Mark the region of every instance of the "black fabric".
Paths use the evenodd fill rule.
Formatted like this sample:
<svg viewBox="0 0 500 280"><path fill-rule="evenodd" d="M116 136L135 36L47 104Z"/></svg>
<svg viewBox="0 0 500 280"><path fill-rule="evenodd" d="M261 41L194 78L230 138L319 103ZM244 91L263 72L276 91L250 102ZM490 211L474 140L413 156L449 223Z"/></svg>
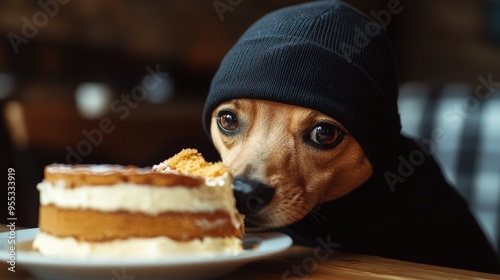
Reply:
<svg viewBox="0 0 500 280"><path fill-rule="evenodd" d="M494 273L500 273L498 258L471 214L465 201L444 179L437 164L431 156L427 156L411 139L401 136L400 156L409 162L411 153L417 160L416 154L425 155L425 159L420 165L413 164L414 171L408 173L403 182L398 182L391 187L383 173L378 174L354 191L341 199L321 205L316 211L290 227L286 232L294 237L295 242L314 247L318 237L339 244L338 250L393 258L422 263ZM386 170L398 176L402 158L394 160ZM317 217L324 217L319 224ZM421 163L415 159L414 163Z"/></svg>
<svg viewBox="0 0 500 280"><path fill-rule="evenodd" d="M376 171L381 168L389 150L393 149L394 141L400 130L400 123L396 102L398 91L395 75L395 62L391 44L385 30L360 12L341 2L335 1L319 1L281 9L262 18L249 28L225 57L213 79L203 114L203 124L208 134L212 111L223 101L239 98L250 98L270 100L314 109L333 117L343 124L360 142Z"/></svg>

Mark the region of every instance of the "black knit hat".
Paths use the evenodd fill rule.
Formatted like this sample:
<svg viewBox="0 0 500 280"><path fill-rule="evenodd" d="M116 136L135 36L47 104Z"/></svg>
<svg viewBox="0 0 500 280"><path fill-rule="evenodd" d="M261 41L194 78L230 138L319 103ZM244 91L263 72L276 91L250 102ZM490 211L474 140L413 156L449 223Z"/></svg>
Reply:
<svg viewBox="0 0 500 280"><path fill-rule="evenodd" d="M376 172L381 171L386 161L387 155L391 154L400 134L400 122L397 107L398 90L392 46L385 30L374 21L352 7L339 1L318 1L284 8L268 14L256 22L247 30L224 58L212 82L203 113L203 123L205 130L209 133L212 111L221 103L228 100L240 98L250 98L267 100L310 108L321 112L339 121L358 141L370 160Z"/></svg>

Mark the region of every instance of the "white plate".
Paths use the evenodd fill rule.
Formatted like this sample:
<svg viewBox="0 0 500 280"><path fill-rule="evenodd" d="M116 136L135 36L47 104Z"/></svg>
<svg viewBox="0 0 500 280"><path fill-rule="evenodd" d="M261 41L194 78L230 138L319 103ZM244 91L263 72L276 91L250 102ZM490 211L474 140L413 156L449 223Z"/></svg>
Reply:
<svg viewBox="0 0 500 280"><path fill-rule="evenodd" d="M235 256L219 255L208 257L184 257L165 259L129 259L63 258L58 258L43 256L31 250L31 244L39 229L35 229L16 231L16 267L24 269L30 272L38 279L70 279L74 280L101 279L109 280L156 279L209 279L224 275L247 263L268 257L286 249L291 246L292 242L291 238L284 234L278 233L247 234L244 239L244 244L252 244L257 245L246 249L240 254ZM8 246L7 241L9 232L0 233L0 259L5 262L8 258L7 254Z"/></svg>

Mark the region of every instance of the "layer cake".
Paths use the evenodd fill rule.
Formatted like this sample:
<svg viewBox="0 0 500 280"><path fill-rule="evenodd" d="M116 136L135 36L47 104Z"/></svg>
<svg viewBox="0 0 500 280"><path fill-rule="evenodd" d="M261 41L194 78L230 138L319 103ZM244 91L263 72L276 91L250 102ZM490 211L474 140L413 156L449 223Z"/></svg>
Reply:
<svg viewBox="0 0 500 280"><path fill-rule="evenodd" d="M44 180L37 185L40 195L39 233L32 246L43 255L58 256L136 256L159 257L191 254L202 255L211 255L215 253L238 254L242 249L241 240L243 233L243 218L236 210L232 187L232 180L225 166L220 163L207 163L196 150L187 149L150 170L131 166L105 165L65 165L55 164L47 166L44 171Z"/></svg>

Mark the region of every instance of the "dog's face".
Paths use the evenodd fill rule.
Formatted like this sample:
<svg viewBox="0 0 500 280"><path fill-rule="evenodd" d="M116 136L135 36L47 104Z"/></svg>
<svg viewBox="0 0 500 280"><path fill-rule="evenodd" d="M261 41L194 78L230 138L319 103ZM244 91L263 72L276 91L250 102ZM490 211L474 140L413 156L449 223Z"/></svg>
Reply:
<svg viewBox="0 0 500 280"><path fill-rule="evenodd" d="M286 226L301 219L321 203L339 198L358 187L372 175L372 166L358 143L346 130L342 125L335 120L317 111L301 107L268 101L253 99L236 99L221 104L212 112L211 131L212 140L224 163L229 166L235 178L235 194L239 208L246 216L246 227L248 231L265 230Z"/></svg>

